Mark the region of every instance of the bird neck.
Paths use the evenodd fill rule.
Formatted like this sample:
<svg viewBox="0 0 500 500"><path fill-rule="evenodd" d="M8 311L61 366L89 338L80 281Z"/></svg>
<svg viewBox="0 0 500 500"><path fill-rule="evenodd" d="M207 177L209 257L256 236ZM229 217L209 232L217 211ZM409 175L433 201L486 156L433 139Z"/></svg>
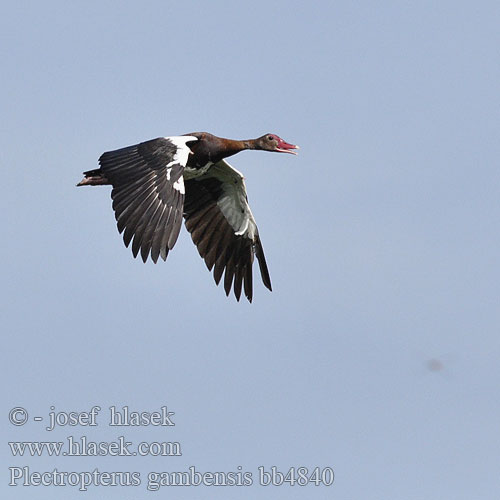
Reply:
<svg viewBox="0 0 500 500"><path fill-rule="evenodd" d="M205 132L196 132L187 135L193 135L200 140L189 145L193 154L189 156L187 166L199 168L204 166L209 162L214 163L248 149L259 149L257 139L241 140L236 140L218 137Z"/></svg>
<svg viewBox="0 0 500 500"><path fill-rule="evenodd" d="M252 149L256 149L254 140L250 139L251 140L241 140L223 139L221 147L221 152L224 156L222 157L228 157L238 153L244 150Z"/></svg>

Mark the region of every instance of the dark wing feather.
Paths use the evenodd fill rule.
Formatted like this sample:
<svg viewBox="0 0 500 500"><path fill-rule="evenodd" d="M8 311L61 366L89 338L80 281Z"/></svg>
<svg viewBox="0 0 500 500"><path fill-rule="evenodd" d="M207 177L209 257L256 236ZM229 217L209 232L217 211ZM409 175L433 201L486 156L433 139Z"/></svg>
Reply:
<svg viewBox="0 0 500 500"><path fill-rule="evenodd" d="M213 273L216 284L218 285L224 273L224 288L227 296L232 289L238 301L240 299L242 288L248 300L252 302L253 292L252 265L255 256L257 256L263 282L268 289L272 290L270 278L255 220L248 204L243 176L223 160L214 165L203 175L186 181L186 196L184 206L185 225L207 266Z"/></svg>
<svg viewBox="0 0 500 500"><path fill-rule="evenodd" d="M99 160L101 171L113 186L111 195L118 229L123 235L124 242L127 247L132 241L132 250L135 258L140 251L144 263L150 254L155 264L160 256L165 260L169 252L175 244L181 227L184 198L183 172L190 150L185 143L198 140L194 137L184 136L154 139L140 144L104 153Z"/></svg>

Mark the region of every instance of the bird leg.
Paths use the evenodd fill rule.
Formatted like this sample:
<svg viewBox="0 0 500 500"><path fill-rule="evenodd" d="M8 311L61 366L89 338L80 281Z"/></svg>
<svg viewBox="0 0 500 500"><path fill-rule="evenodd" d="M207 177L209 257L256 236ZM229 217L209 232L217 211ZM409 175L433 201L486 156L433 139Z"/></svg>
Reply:
<svg viewBox="0 0 500 500"><path fill-rule="evenodd" d="M109 181L102 173L99 168L99 170L95 170L86 172L84 172L85 177L77 184L77 188L79 186L91 185L92 186L103 185L107 185L111 184Z"/></svg>

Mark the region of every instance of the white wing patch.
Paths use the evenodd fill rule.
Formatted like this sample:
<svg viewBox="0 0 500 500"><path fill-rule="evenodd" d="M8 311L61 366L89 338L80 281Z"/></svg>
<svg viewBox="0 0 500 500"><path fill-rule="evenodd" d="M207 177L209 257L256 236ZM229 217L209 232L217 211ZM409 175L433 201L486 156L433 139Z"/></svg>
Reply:
<svg viewBox="0 0 500 500"><path fill-rule="evenodd" d="M181 194L185 194L185 187L183 177L182 175L177 181L173 183L173 188L180 192Z"/></svg>
<svg viewBox="0 0 500 500"><path fill-rule="evenodd" d="M174 136L165 138L178 148L173 157L172 161L167 164L167 180L170 180L171 176L172 167L174 164L178 164L185 168L191 150L186 143L199 140L193 136ZM173 188L180 192L181 194L185 194L185 189L183 175L178 180L173 183Z"/></svg>
<svg viewBox="0 0 500 500"><path fill-rule="evenodd" d="M188 157L191 152L190 148L185 144L188 142L195 141L199 140L193 136L173 136L164 138L169 141L178 148L171 162L167 164L167 168L175 163L179 163L184 168L188 160Z"/></svg>

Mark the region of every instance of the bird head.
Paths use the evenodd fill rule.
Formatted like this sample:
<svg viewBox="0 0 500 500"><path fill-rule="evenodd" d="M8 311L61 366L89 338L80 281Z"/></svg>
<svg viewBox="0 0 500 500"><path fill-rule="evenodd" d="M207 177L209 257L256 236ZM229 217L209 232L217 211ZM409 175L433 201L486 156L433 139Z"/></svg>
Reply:
<svg viewBox="0 0 500 500"><path fill-rule="evenodd" d="M256 142L257 148L267 151L284 153L297 154L295 150L299 149L299 146L287 143L277 135L269 133L257 139Z"/></svg>

